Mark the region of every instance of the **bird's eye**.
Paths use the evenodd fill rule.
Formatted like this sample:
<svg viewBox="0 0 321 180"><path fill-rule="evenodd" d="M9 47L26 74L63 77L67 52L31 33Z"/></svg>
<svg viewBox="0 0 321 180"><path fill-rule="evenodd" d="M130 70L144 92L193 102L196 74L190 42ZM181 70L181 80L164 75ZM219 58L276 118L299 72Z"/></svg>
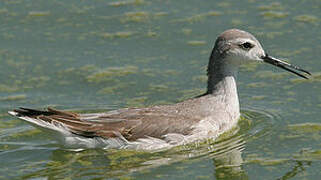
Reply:
<svg viewBox="0 0 321 180"><path fill-rule="evenodd" d="M247 49L248 50L254 47L254 45L248 42L246 42L240 45L243 49Z"/></svg>

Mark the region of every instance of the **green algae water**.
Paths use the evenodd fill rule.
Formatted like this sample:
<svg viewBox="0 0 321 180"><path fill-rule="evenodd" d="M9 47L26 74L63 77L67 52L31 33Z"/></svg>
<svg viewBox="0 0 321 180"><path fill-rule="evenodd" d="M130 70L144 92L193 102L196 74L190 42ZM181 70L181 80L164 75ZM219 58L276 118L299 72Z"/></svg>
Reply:
<svg viewBox="0 0 321 180"><path fill-rule="evenodd" d="M321 164L321 73L320 48L321 0L304 1L230 1L125 0L121 1L85 0L51 1L29 0L5 0L0 2L0 179L259 179L319 179ZM250 32L258 38L267 52L272 55L298 65L312 72L313 76L308 80L302 79L267 64L252 64L241 68L238 81L238 86L242 115L239 126L213 142L209 141L177 147L166 151L150 153L127 150L108 150L94 149L76 152L63 149L47 134L15 118L9 116L6 112L17 107L43 108L48 106L80 112L101 112L126 107L141 107L159 104L170 104L189 98L204 92L206 85L206 66L216 38L221 32L230 28L239 28Z"/></svg>

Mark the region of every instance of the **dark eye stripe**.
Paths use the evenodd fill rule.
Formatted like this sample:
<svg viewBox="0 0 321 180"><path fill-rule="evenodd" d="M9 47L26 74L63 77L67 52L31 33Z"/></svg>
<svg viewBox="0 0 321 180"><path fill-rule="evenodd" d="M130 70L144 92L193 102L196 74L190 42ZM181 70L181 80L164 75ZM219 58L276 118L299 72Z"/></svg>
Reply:
<svg viewBox="0 0 321 180"><path fill-rule="evenodd" d="M240 44L240 46L241 48L249 50L250 49L254 47L254 45L248 42L244 42L246 43Z"/></svg>

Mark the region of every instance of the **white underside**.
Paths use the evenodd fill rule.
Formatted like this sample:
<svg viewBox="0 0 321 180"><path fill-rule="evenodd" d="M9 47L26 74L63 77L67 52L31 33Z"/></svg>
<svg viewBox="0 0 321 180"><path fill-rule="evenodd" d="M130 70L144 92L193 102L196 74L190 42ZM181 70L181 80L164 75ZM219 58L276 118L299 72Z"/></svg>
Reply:
<svg viewBox="0 0 321 180"><path fill-rule="evenodd" d="M151 137L141 138L135 141L128 141L123 137L111 138L107 139L99 137L89 138L77 135L70 132L67 127L60 123L50 123L40 120L23 116L17 117L19 118L26 121L36 127L55 134L55 137L65 148L77 150L93 148L98 148L109 149L113 148L120 149L132 149L152 151L168 149L175 146L187 144L195 141L218 137L222 133L226 130L232 127L224 127L225 130L221 129L215 124L210 123L207 119L201 120L198 124L193 127L194 128L193 132L189 135L185 135L173 133L164 135L162 139ZM17 112L10 111L9 114L17 116Z"/></svg>

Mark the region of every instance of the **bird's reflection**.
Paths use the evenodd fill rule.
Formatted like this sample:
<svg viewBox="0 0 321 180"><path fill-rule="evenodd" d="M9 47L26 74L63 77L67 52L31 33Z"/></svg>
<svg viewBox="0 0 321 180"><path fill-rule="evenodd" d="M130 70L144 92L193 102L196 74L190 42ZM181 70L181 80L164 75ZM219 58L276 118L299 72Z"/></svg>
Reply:
<svg viewBox="0 0 321 180"><path fill-rule="evenodd" d="M247 171L243 168L246 163L242 157L242 152L245 147L245 142L242 136L238 135L233 136L210 145L206 143L201 143L194 146L179 147L173 150L162 152L156 152L152 153L123 150L88 150L80 152L74 152L58 149L53 151L51 161L46 164L44 168L34 167L40 169L40 170L30 173L22 178L41 178L46 177L47 179L72 178L78 177L89 178L97 177L104 178L113 178L125 176L131 176L133 173L148 172L152 175L157 172L157 168L161 166L170 166L178 162L189 161L194 159L198 162L205 160L212 159L213 177L215 179L243 179L241 180L249 179ZM289 179L305 171L307 167L311 165L311 162L306 160L288 160L293 162L293 168L278 179ZM174 167L168 171L178 171Z"/></svg>
<svg viewBox="0 0 321 180"><path fill-rule="evenodd" d="M247 173L243 170L242 166L243 162L242 155L242 150L240 149L233 149L233 150L222 155L217 157L213 158L213 162L215 169L214 173L215 172L214 176L218 179L225 179L229 180L240 179L244 180L248 179Z"/></svg>

